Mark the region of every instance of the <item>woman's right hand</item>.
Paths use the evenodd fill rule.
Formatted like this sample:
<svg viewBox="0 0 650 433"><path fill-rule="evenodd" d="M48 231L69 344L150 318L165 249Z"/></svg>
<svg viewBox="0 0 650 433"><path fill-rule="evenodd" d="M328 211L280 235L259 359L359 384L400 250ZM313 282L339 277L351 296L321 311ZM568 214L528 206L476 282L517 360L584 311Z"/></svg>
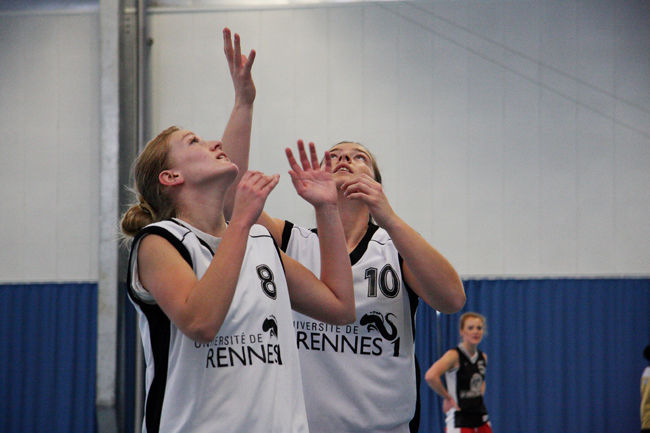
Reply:
<svg viewBox="0 0 650 433"><path fill-rule="evenodd" d="M331 159L327 150L324 155L324 165L320 166L313 141L309 143L309 158L306 151L303 140L298 140L297 145L298 145L299 157L301 165L299 165L290 148L286 148L285 152L291 169L289 173L297 193L305 200L316 208L328 205L333 206L337 206L337 195L336 184L332 176L332 170Z"/></svg>
<svg viewBox="0 0 650 433"><path fill-rule="evenodd" d="M446 413L450 410L453 409L460 410L460 409L457 404L453 398L445 398L443 401L443 412Z"/></svg>
<svg viewBox="0 0 650 433"><path fill-rule="evenodd" d="M279 175L266 175L258 171L247 171L243 176L237 186L232 217L231 221L241 223L251 227L258 219L264 207L265 202L270 193L279 182Z"/></svg>
<svg viewBox="0 0 650 433"><path fill-rule="evenodd" d="M241 52L241 44L239 35L235 32L234 37L234 48L230 28L223 28L224 52L234 86L236 102L244 104L252 105L256 95L256 89L252 78L251 71L256 55L255 50L251 50L248 57Z"/></svg>

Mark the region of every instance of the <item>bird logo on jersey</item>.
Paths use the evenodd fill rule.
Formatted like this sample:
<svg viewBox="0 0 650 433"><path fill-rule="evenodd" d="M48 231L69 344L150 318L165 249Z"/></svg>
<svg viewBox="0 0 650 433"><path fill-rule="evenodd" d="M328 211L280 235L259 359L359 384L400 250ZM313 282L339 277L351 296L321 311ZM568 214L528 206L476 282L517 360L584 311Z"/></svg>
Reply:
<svg viewBox="0 0 650 433"><path fill-rule="evenodd" d="M390 319L390 317L396 317L393 313L388 313L385 317L380 313L376 311L366 313L360 320L360 326L367 326L367 331L377 330L381 334L384 339L391 341L397 337L397 328L394 323ZM387 323L390 328L390 332L387 328Z"/></svg>
<svg viewBox="0 0 650 433"><path fill-rule="evenodd" d="M278 336L278 327L276 318L272 315L270 315L265 319L263 323L262 328L264 332L270 332L270 337L274 337L277 338Z"/></svg>
<svg viewBox="0 0 650 433"><path fill-rule="evenodd" d="M486 367L484 362L481 358L477 363L477 367L480 375L485 376Z"/></svg>

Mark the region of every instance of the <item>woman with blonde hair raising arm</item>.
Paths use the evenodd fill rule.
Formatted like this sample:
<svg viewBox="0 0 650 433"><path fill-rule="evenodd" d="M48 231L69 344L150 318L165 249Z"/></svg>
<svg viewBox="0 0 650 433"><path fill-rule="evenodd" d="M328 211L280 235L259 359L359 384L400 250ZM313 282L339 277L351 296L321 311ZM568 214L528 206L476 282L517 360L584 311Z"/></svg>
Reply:
<svg viewBox="0 0 650 433"><path fill-rule="evenodd" d="M131 239L128 294L137 311L146 365L146 396L143 432L206 432L299 433L308 432L301 378L291 313L292 308L335 326L340 326L355 320L352 278L336 201L336 189L328 168L309 163L300 141L300 167L290 150L286 150L292 179L298 193L313 206L323 229L331 234L322 263L324 271L319 277L280 251L268 231L256 222L270 193L277 184L279 176L253 172L242 173L223 150L223 143L218 140L206 141L192 131L173 126L164 130L144 148L135 163L135 186L139 200L122 217L122 232ZM224 211L230 193L235 193L228 223Z"/></svg>

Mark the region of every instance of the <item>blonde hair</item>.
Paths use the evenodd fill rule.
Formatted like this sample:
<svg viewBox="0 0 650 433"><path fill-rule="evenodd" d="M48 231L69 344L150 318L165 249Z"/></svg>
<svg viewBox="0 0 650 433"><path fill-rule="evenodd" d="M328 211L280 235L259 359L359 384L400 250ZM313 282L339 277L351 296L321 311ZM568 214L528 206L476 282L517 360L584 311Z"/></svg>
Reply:
<svg viewBox="0 0 650 433"><path fill-rule="evenodd" d="M462 314L459 321L459 330L463 330L467 319L474 318L481 320L481 321L483 325L484 334L485 334L487 329L486 318L482 315L478 313L474 312L467 312L463 314Z"/></svg>
<svg viewBox="0 0 650 433"><path fill-rule="evenodd" d="M149 224L174 217L177 212L168 192L168 188L159 182L158 177L161 172L169 168L169 139L172 133L181 130L176 126L172 126L165 129L147 144L134 163L134 189L137 199L123 215L121 221L121 226L123 234L128 237L133 237L144 227Z"/></svg>

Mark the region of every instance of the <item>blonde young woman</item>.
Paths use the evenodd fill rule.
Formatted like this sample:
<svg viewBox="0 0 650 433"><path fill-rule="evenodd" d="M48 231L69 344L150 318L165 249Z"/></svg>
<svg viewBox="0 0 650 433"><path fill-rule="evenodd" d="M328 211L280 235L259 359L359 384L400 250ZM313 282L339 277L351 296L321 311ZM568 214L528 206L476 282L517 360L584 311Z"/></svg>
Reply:
<svg viewBox="0 0 650 433"><path fill-rule="evenodd" d="M404 433L418 430L417 397L418 375L414 347L414 317L419 298L443 313L454 313L464 306L465 296L461 280L453 267L439 252L393 211L381 185L381 176L374 158L368 149L359 143L345 141L332 147L324 164L331 165L349 258L353 272L357 321L350 326L334 327L299 313L293 315L300 358L309 426L312 433L381 432ZM258 222L266 227L283 251L309 268L317 275L324 271L320 265L322 246L332 234L320 228L316 230L299 227L288 221L274 218L263 212ZM225 143L229 155L244 168L248 161L249 143ZM238 50L236 39L234 49L230 37L224 39L226 53ZM231 71L238 62L232 61Z"/></svg>
<svg viewBox="0 0 650 433"><path fill-rule="evenodd" d="M486 318L480 314L473 312L467 312L461 316L459 326L460 330L461 342L457 347L449 350L429 368L425 375L425 379L430 387L443 398L443 411L446 415L446 433L491 433L492 429L488 419L488 414L483 399L485 392L485 376L487 364L487 355L477 348L482 339L486 328ZM441 377L444 373L447 387L442 384Z"/></svg>
<svg viewBox="0 0 650 433"><path fill-rule="evenodd" d="M299 433L308 432L298 357L292 323L291 308L335 326L343 326L355 319L351 272L336 200L336 188L330 172L331 168L308 162L303 143L299 141L301 167L287 148L291 177L298 194L315 207L319 229L331 234L322 245L322 272L319 277L279 250L267 229L256 224L268 195L278 182L278 175L268 176L258 172L242 173L224 152L221 140L207 141L189 130L170 126L145 146L135 163L135 182L139 201L127 211L122 220L123 234L132 237L128 294L137 311L146 361L146 396L143 432L250 432ZM250 112L246 99L251 93L250 71L253 54L247 58L240 55L240 66L232 73L237 103L223 139L229 139ZM229 206L229 220L227 224L224 210ZM310 153L316 154L312 143ZM236 189L231 188L237 178Z"/></svg>

